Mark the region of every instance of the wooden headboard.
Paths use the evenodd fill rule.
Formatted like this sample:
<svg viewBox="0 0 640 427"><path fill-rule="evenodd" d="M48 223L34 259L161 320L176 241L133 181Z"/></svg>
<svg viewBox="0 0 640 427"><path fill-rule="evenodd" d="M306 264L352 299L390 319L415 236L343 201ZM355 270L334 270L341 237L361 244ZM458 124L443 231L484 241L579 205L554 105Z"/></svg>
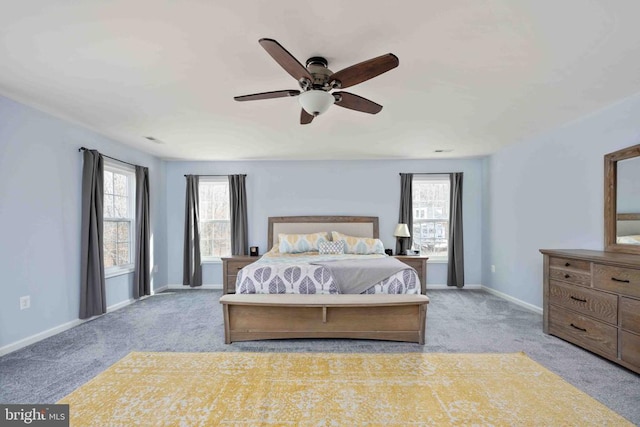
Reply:
<svg viewBox="0 0 640 427"><path fill-rule="evenodd" d="M268 217L268 251L272 248L275 242L278 242L278 233L293 234L305 234L319 232L328 232L335 231L357 237L368 237L379 238L379 228L378 217L364 216L287 216L283 217Z"/></svg>

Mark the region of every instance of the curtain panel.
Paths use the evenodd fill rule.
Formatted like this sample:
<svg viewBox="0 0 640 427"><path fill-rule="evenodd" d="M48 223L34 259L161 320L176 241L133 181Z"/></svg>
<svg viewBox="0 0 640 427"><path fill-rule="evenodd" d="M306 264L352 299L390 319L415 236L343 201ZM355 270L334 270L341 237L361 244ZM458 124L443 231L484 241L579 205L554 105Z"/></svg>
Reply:
<svg viewBox="0 0 640 427"><path fill-rule="evenodd" d="M248 255L248 231L246 187L245 183L246 179L246 175L229 175L230 215L231 241L231 255Z"/></svg>
<svg viewBox="0 0 640 427"><path fill-rule="evenodd" d="M448 264L447 285L462 288L464 285L464 256L463 233L463 200L462 196L463 188L463 173L450 173L450 204L449 227Z"/></svg>
<svg viewBox="0 0 640 427"><path fill-rule="evenodd" d="M396 247L396 254L405 254L407 250L412 247L413 237L413 203L412 205L413 197L412 190L413 174L409 173L400 173L401 182L400 191L400 206L398 223L402 223L407 224L411 237L407 238L397 238Z"/></svg>
<svg viewBox="0 0 640 427"><path fill-rule="evenodd" d="M200 247L200 240L198 219L199 197L198 189L199 185L199 178L195 175L186 175L185 215L184 240L183 265L183 285L193 287L202 286L202 271Z"/></svg>
<svg viewBox="0 0 640 427"><path fill-rule="evenodd" d="M106 313L106 296L105 285L103 235L103 211L104 161L103 157L97 150L84 150L83 155L81 236L81 268L80 291L80 301L79 318L85 319Z"/></svg>
<svg viewBox="0 0 640 427"><path fill-rule="evenodd" d="M137 299L143 296L150 295L151 268L150 263L151 252L150 241L149 194L149 171L147 167L135 166L136 182L136 245L135 262L134 285L134 298Z"/></svg>

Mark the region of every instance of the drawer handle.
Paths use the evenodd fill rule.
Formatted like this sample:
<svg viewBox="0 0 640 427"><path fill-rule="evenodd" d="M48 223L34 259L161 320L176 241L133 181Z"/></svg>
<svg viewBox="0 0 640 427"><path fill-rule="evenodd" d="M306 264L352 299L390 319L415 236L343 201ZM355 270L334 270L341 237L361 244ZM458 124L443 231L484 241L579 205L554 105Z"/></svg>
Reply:
<svg viewBox="0 0 640 427"><path fill-rule="evenodd" d="M628 280L618 279L614 277L612 277L611 280L613 281L625 283L630 283L630 281Z"/></svg>
<svg viewBox="0 0 640 427"><path fill-rule="evenodd" d="M571 264L568 262L566 262L565 265L567 267L569 267Z"/></svg>
<svg viewBox="0 0 640 427"><path fill-rule="evenodd" d="M237 267L236 270L240 270L244 267Z"/></svg>
<svg viewBox="0 0 640 427"><path fill-rule="evenodd" d="M583 332L587 332L587 330L583 328L577 326L572 323L569 325L574 328Z"/></svg>
<svg viewBox="0 0 640 427"><path fill-rule="evenodd" d="M588 301L586 299L582 299L572 296L570 296L570 298L576 301L582 302L585 303Z"/></svg>
<svg viewBox="0 0 640 427"><path fill-rule="evenodd" d="M568 274L565 274L564 277L565 278L569 278L572 277Z"/></svg>

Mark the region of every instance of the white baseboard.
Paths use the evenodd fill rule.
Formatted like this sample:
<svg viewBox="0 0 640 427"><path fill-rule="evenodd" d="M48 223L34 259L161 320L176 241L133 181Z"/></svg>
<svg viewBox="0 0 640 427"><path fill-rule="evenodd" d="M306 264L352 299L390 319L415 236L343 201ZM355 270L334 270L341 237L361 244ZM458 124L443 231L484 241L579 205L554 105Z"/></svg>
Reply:
<svg viewBox="0 0 640 427"><path fill-rule="evenodd" d="M7 345L0 347L0 356L10 353L65 331L84 323L98 318L104 315L100 315L87 319L76 319L55 327L33 335ZM107 313L115 311L131 304L135 302L135 299L130 299L117 303L107 307ZM141 300L149 297L147 296L139 298Z"/></svg>
<svg viewBox="0 0 640 427"><path fill-rule="evenodd" d="M541 315L543 314L543 309L534 305L521 300L504 293L488 287L482 285L482 289L499 297L514 303L522 307Z"/></svg>
<svg viewBox="0 0 640 427"><path fill-rule="evenodd" d="M463 288L458 288L454 286L448 286L445 284L427 284L426 289L429 290L441 290L445 289L450 290L467 290L465 289L471 290L475 289L476 290L482 289L482 285L478 284L465 284Z"/></svg>
<svg viewBox="0 0 640 427"><path fill-rule="evenodd" d="M181 284L170 284L163 288L166 288L164 289L172 289L176 290L180 289L185 290L211 289L218 290L222 290L224 285L220 284L204 284L201 286L197 287L193 287L185 286Z"/></svg>

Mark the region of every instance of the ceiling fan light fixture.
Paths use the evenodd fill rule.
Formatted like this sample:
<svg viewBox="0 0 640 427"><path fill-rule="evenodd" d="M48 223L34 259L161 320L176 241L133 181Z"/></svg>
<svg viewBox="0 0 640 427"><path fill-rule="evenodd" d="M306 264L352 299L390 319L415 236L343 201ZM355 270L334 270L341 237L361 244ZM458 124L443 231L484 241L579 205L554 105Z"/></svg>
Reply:
<svg viewBox="0 0 640 427"><path fill-rule="evenodd" d="M306 112L314 116L317 116L326 112L335 101L334 97L329 93L322 90L311 90L304 92L298 96L299 103Z"/></svg>

